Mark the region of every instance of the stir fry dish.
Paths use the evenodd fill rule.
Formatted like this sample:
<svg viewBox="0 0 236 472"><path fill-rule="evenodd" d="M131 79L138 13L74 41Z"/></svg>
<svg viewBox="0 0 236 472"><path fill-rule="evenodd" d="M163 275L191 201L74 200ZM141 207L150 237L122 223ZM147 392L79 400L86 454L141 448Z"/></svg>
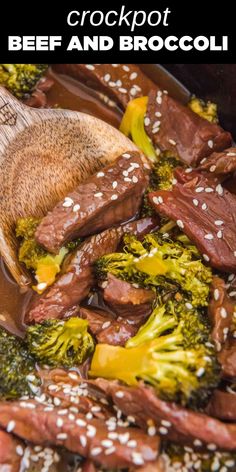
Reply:
<svg viewBox="0 0 236 472"><path fill-rule="evenodd" d="M40 64L0 64L0 83L26 105L37 108L62 108L66 105L60 101L66 82L88 100L89 94L93 97L89 112L97 116L99 105L107 111L103 119L112 121L135 145L107 164L102 165L40 217L30 214L17 220L14 229L18 244L18 261L31 276L32 284L22 297L23 303L14 315L18 317L18 332L7 320L8 307L0 318L0 472L136 472L236 472L236 191L236 151L231 134L219 125L217 105L194 97L186 104L182 104L149 78L138 65L130 64L59 64L52 67ZM2 262L1 277L10 293L14 284Z"/></svg>

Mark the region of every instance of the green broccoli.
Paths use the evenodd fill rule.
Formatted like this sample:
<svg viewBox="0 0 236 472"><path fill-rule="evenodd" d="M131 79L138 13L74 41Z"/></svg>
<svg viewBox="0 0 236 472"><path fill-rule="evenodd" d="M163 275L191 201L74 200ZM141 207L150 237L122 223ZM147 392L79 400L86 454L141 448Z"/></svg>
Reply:
<svg viewBox="0 0 236 472"><path fill-rule="evenodd" d="M21 339L17 338L0 327L0 399L12 399L26 395L32 395L35 391L39 382L34 374L35 368L35 360L29 353L25 344Z"/></svg>
<svg viewBox="0 0 236 472"><path fill-rule="evenodd" d="M44 248L37 243L34 235L37 227L41 220L33 217L26 218L20 218L17 223L16 228L16 235L20 240L20 244L18 256L20 262L24 263L27 269L32 269L38 284L39 285L33 287L38 293L42 293L44 289L52 284L55 280L56 276L60 271L61 265L64 259L69 250L67 247L62 247L57 255L53 255L44 250Z"/></svg>
<svg viewBox="0 0 236 472"><path fill-rule="evenodd" d="M88 325L87 321L76 317L72 317L66 321L53 319L46 320L42 324L38 324L28 327L26 337L26 342L30 353L41 363L56 367L57 366L71 367L82 364L86 358L94 351L94 343L92 337L87 331Z"/></svg>
<svg viewBox="0 0 236 472"><path fill-rule="evenodd" d="M124 248L122 253L115 253L106 255L97 260L95 264L95 272L97 277L104 280L109 272L121 279L138 284L144 287L155 288L160 296L164 296L168 292L175 290L181 292L183 296L188 298L189 302L194 306L207 306L208 302L209 288L212 278L212 274L211 269L205 266L201 260L194 246L185 247L178 241L173 242L171 239L164 238L160 233L153 233L145 236L142 242L138 241L136 237L132 235L126 235L124 238Z"/></svg>
<svg viewBox="0 0 236 472"><path fill-rule="evenodd" d="M199 338L193 339L193 333L197 335L198 324L195 317L192 322L197 324L192 327L189 334L183 317L179 322L172 304L167 304L156 308L146 324L141 328L136 336L128 341L125 347L113 346L102 344L97 344L92 361L90 375L93 376L117 379L131 385L137 385L139 380L145 382L154 387L159 397L169 401L179 402L184 405L204 405L212 391L219 384L219 367L213 349L204 343L199 342Z"/></svg>
<svg viewBox="0 0 236 472"><path fill-rule="evenodd" d="M49 65L41 64L0 64L0 84L4 86L14 95L18 98L24 98L25 95L32 93L32 92L40 78L43 76Z"/></svg>
<svg viewBox="0 0 236 472"><path fill-rule="evenodd" d="M141 209L141 216L151 216L156 213L151 206L149 202L148 195L149 193L160 189L163 190L170 190L173 184L174 174L174 168L184 165L175 157L168 156L168 154L162 154L158 157L158 161L153 164L152 169L150 176L149 185L144 195L142 204Z"/></svg>
<svg viewBox="0 0 236 472"><path fill-rule="evenodd" d="M187 454L185 447L175 444L167 443L164 447L162 455L165 461L167 470L175 471L192 470L197 470L201 472L217 471L228 472L234 472L236 463L236 453L232 452L222 452L218 451L213 453L204 451L205 452L200 452L189 449ZM192 462L192 467L190 468L189 466Z"/></svg>

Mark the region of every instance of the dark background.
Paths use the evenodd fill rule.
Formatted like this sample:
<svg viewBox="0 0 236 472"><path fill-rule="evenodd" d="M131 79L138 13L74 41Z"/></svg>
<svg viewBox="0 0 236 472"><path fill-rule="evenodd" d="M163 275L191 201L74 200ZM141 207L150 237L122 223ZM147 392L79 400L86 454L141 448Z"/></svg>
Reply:
<svg viewBox="0 0 236 472"><path fill-rule="evenodd" d="M232 2L226 0L222 3L209 0L201 0L191 1L183 0L179 2L175 0L156 0L152 2L123 1L109 2L96 2L77 0L68 0L64 2L47 1L43 0L37 1L12 2L5 0L1 4L0 49L1 62L38 62L42 63L85 62L107 62L160 63L172 62L229 63L235 61L234 55L236 50L235 34L235 18ZM173 34L179 37L186 35L195 36L202 35L206 36L215 35L220 38L224 35L229 35L229 52L194 51L186 52L180 51L170 52L163 50L158 52L148 51L126 51L120 52L117 47L118 41L116 41L116 48L106 52L79 52L75 51L67 52L66 48L69 38L73 35L109 35L114 39L122 34L132 34L148 36L159 35L163 37ZM132 10L163 10L168 6L172 12L169 16L170 27L140 27L131 33L129 27L69 27L66 22L67 13L72 10L99 10L106 11L114 9L118 10L122 4ZM7 52L7 35L62 35L64 39L63 46L54 52Z"/></svg>

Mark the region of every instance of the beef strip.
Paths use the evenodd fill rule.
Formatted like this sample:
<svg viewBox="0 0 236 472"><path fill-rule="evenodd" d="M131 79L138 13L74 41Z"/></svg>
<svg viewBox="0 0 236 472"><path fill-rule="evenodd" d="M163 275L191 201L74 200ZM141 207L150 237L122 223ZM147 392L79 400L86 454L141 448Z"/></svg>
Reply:
<svg viewBox="0 0 236 472"><path fill-rule="evenodd" d="M53 318L61 318L64 316L71 316L75 314L77 305L87 296L94 282L92 266L95 261L103 255L116 251L123 235L127 232L131 232L141 238L147 232L156 224L155 219L145 218L144 219L131 222L119 227L110 229L93 236L84 242L75 252L68 256L63 266L63 270L53 285L46 290L41 296L35 295L27 309L25 315L25 322L30 323L41 322L46 319Z"/></svg>
<svg viewBox="0 0 236 472"><path fill-rule="evenodd" d="M117 278L113 274L108 274L107 284L104 289L103 293L104 299L116 314L126 318L130 316L143 316L143 323L146 317L151 313L152 309L152 304L155 298L155 293L151 290L140 288L135 288L132 284Z"/></svg>
<svg viewBox="0 0 236 472"><path fill-rule="evenodd" d="M124 109L125 109L129 101L135 98L142 96L147 95L151 88L155 87L154 83L145 75L137 65L133 64L58 64L53 67L57 71L75 78L85 83L93 89L101 91L108 96Z"/></svg>
<svg viewBox="0 0 236 472"><path fill-rule="evenodd" d="M25 104L31 107L40 108L45 108L47 105L47 98L46 94L54 84L54 81L48 77L47 78L46 76L41 78L36 86L35 90L33 90L32 94L26 98L25 97L24 104Z"/></svg>
<svg viewBox="0 0 236 472"><path fill-rule="evenodd" d="M140 318L142 324L143 317L139 317L139 325L136 319L131 317L127 319L119 317L115 319L110 315L107 312L91 310L83 307L80 310L80 316L88 320L90 332L95 336L98 343L103 343L107 344L124 346L128 339L136 334L140 323Z"/></svg>
<svg viewBox="0 0 236 472"><path fill-rule="evenodd" d="M25 447L23 443L15 438L11 435L5 432L0 430L0 472L19 472L21 463L21 454L17 453L18 449L23 456Z"/></svg>
<svg viewBox="0 0 236 472"><path fill-rule="evenodd" d="M215 179L199 173L193 172L193 178L185 183L178 181L173 187L171 191L160 191L149 193L150 202L157 212L164 215L177 222L177 224L196 245L206 261L212 266L227 272L236 271L236 196L232 194L227 190L222 187L220 183L216 183ZM186 175L182 170L182 179L186 179ZM181 175L181 170L178 168L177 177Z"/></svg>
<svg viewBox="0 0 236 472"><path fill-rule="evenodd" d="M92 419L88 420L85 415L74 414L73 418L68 415L60 415L60 408L56 407L48 412L48 408L34 401L25 400L26 401L0 402L0 424L2 428L11 428L16 435L35 444L63 446L70 451L92 460L97 464L101 465L108 468L127 467L135 465L141 465L156 460L159 446L159 441L157 437L151 437L136 428L131 427L127 430L120 426L116 426L112 427L112 432L117 434L113 435L111 440L109 436L111 421L106 423L102 420L96 419ZM128 440L132 441L132 447L128 444ZM124 441L124 433L126 433L127 438Z"/></svg>
<svg viewBox="0 0 236 472"><path fill-rule="evenodd" d="M236 378L236 339L230 338L229 338L223 347L223 349L218 354L218 360L221 365L222 369L222 376L225 378L230 378L235 380Z"/></svg>
<svg viewBox="0 0 236 472"><path fill-rule="evenodd" d="M79 237L84 237L98 232L111 227L122 222L127 221L134 217L137 213L141 203L142 197L148 183L148 178L147 171L144 167L140 154L137 152L129 152L120 156L116 161L90 177L79 185L76 190L70 193L49 212L42 220L37 229L35 234L36 240L50 252L57 253L61 247L67 242Z"/></svg>
<svg viewBox="0 0 236 472"><path fill-rule="evenodd" d="M223 391L219 390L215 390L207 407L206 411L209 415L223 420L230 421L236 421L236 394Z"/></svg>
<svg viewBox="0 0 236 472"><path fill-rule="evenodd" d="M215 152L210 155L206 160L204 159L202 163L198 166L198 170L201 171L209 172L213 175L220 176L223 178L227 178L228 176L236 171L236 147L231 147L219 153Z"/></svg>
<svg viewBox="0 0 236 472"><path fill-rule="evenodd" d="M156 147L163 151L169 151L174 156L178 157L185 163L192 166L196 165L201 159L208 156L214 151L220 151L230 146L232 141L231 134L225 131L218 125L210 122L196 114L189 108L183 105L172 98L166 93L156 87L150 91L145 123L147 132Z"/></svg>
<svg viewBox="0 0 236 472"><path fill-rule="evenodd" d="M210 299L208 307L208 314L211 321L213 327L212 334L212 338L216 344L217 350L221 350L221 344L224 344L226 340L230 330L232 323L233 315L235 308L234 304L231 298L228 296L226 286L224 280L218 277L213 277L210 294Z"/></svg>
<svg viewBox="0 0 236 472"><path fill-rule="evenodd" d="M83 464L81 470L81 472L96 472L98 470L95 465L93 461L90 460L86 460Z"/></svg>
<svg viewBox="0 0 236 472"><path fill-rule="evenodd" d="M132 416L137 424L142 428L150 430L154 433L155 429L165 439L169 439L174 442L181 443L187 446L194 446L195 449L205 447L209 450L214 450L218 448L224 450L236 450L236 424L227 424L202 413L190 410L174 403L170 403L163 401L156 397L154 390L150 388L141 387L135 388L119 386L115 383L110 382L106 385L107 393L111 395L115 405L126 415Z"/></svg>

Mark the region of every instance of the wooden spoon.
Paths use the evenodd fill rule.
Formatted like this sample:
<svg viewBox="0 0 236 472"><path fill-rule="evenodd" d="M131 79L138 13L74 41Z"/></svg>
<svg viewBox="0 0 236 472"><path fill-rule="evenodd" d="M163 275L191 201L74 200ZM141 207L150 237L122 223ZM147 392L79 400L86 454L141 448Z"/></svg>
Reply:
<svg viewBox="0 0 236 472"><path fill-rule="evenodd" d="M18 245L15 235L15 225L19 217L32 216L41 217L80 182L107 163L112 161L125 151L137 149L131 141L110 125L94 117L83 113L65 110L43 109L39 110L27 107L21 103L2 87L0 87L0 252L12 275L19 285L23 287L30 283L30 277L18 261Z"/></svg>

